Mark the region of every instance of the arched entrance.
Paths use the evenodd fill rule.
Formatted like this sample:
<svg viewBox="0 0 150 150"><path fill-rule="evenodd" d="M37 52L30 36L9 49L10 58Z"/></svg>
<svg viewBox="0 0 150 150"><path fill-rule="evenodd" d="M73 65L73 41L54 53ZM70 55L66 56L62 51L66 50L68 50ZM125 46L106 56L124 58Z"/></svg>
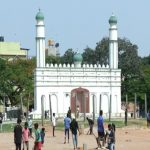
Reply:
<svg viewBox="0 0 150 150"><path fill-rule="evenodd" d="M82 113L89 113L89 90L82 88L75 88L77 89L73 89L71 92L71 110L74 114L76 111L78 106L79 108L79 112Z"/></svg>

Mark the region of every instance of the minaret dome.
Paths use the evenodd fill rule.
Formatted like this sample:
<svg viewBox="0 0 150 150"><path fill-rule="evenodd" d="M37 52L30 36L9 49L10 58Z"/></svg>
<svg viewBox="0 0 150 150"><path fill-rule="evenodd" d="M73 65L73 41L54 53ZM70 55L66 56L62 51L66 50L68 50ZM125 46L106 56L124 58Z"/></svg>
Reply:
<svg viewBox="0 0 150 150"><path fill-rule="evenodd" d="M117 24L117 19L115 15L112 15L109 19L109 24Z"/></svg>
<svg viewBox="0 0 150 150"><path fill-rule="evenodd" d="M39 8L39 11L36 16L36 20L38 21L39 20L44 20L44 16L42 12L41 12Z"/></svg>
<svg viewBox="0 0 150 150"><path fill-rule="evenodd" d="M80 53L76 53L73 57L73 59L75 67L81 67L82 62L83 58L81 54Z"/></svg>
<svg viewBox="0 0 150 150"><path fill-rule="evenodd" d="M81 62L82 63L83 58L81 54L80 53L76 53L73 57L73 61L76 62Z"/></svg>

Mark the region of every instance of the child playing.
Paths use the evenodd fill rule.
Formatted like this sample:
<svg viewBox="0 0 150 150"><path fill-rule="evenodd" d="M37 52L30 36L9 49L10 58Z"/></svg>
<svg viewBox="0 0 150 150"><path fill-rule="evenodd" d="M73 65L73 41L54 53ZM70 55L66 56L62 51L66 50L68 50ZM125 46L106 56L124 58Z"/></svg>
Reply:
<svg viewBox="0 0 150 150"><path fill-rule="evenodd" d="M28 122L28 127L30 132L30 136L32 136L32 121L31 117L27 118L29 119Z"/></svg>
<svg viewBox="0 0 150 150"><path fill-rule="evenodd" d="M17 124L14 128L14 141L16 146L16 150L21 150L22 136L22 131L21 120L19 117L17 120Z"/></svg>
<svg viewBox="0 0 150 150"><path fill-rule="evenodd" d="M115 130L114 125L110 124L108 124L108 130L106 134L107 141L108 147L106 147L110 150L115 150Z"/></svg>
<svg viewBox="0 0 150 150"><path fill-rule="evenodd" d="M38 128L38 123L36 123L34 124L35 134L35 139L34 150L41 150L42 143L40 142L42 141L41 136L40 130Z"/></svg>
<svg viewBox="0 0 150 150"><path fill-rule="evenodd" d="M27 150L29 150L29 140L30 132L28 128L28 124L26 121L24 127L22 131L23 145L23 150L25 149L25 146Z"/></svg>
<svg viewBox="0 0 150 150"><path fill-rule="evenodd" d="M69 142L69 132L71 120L69 117L70 117L68 113L66 118L65 116L64 122L65 132L65 139L64 144L66 144L66 136L68 132L68 144Z"/></svg>
<svg viewBox="0 0 150 150"><path fill-rule="evenodd" d="M41 141L43 147L45 134L45 130L44 126L41 130Z"/></svg>

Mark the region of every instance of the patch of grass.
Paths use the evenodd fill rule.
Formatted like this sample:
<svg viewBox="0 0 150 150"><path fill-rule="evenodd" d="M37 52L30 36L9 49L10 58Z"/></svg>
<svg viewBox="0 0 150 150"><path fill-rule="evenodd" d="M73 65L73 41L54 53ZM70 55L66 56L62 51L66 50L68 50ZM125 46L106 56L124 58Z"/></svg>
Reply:
<svg viewBox="0 0 150 150"><path fill-rule="evenodd" d="M112 123L115 124L116 128L121 128L125 126L124 121L125 120L119 119L121 120L115 119L111 119L111 121L109 121L108 119L106 120L105 121L106 124Z"/></svg>
<svg viewBox="0 0 150 150"><path fill-rule="evenodd" d="M146 127L146 119L138 119L140 118L136 119L129 118L127 121L127 127ZM125 125L124 119L111 119L111 121L109 122L108 118L106 121L105 119L105 123L109 124L108 123L114 123L115 124L117 128L121 128L126 126Z"/></svg>
<svg viewBox="0 0 150 150"><path fill-rule="evenodd" d="M132 118L128 119L128 124L127 122L128 126L126 127L142 127L146 128L147 127L146 124L146 119L130 119ZM124 120L125 119L111 119L111 121L110 121L107 119L106 118L104 122L105 124L114 123L116 126L116 128L120 128L125 127ZM1 132L13 132L14 128L14 125L15 127L16 123L9 123L7 124L3 124L3 128L2 126L3 131ZM63 120L59 120L57 121L56 130L58 130L63 131L64 129L64 122ZM85 122L83 121L78 121L79 126L80 128L82 124L84 128L88 128L89 126L87 120ZM50 126L50 121L48 120L44 120L44 127L45 125L48 126L46 125ZM35 122L39 123L39 124L41 128L41 120L33 120L33 126ZM95 120L95 122L94 126L97 126L97 120ZM22 127L24 124L24 122L22 122Z"/></svg>
<svg viewBox="0 0 150 150"><path fill-rule="evenodd" d="M11 123L9 124L3 124L2 127L2 132L13 132L14 128L14 126L17 124Z"/></svg>
<svg viewBox="0 0 150 150"><path fill-rule="evenodd" d="M142 127L147 127L147 123L146 119L128 119L128 126Z"/></svg>
<svg viewBox="0 0 150 150"><path fill-rule="evenodd" d="M57 122L56 129L57 130L59 130L63 131L64 129L64 122Z"/></svg>
<svg viewBox="0 0 150 150"><path fill-rule="evenodd" d="M63 131L64 129L64 122L63 121L59 121L58 123L57 121L56 130L60 130ZM79 128L80 128L82 124L83 125L85 129L86 128L89 126L86 120L85 122L83 121L78 121Z"/></svg>

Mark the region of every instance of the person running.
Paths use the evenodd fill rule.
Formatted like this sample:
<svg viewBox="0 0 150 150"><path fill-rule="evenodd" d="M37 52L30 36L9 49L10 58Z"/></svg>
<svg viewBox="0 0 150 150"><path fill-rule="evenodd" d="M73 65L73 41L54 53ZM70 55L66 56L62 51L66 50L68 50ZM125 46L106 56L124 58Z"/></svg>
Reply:
<svg viewBox="0 0 150 150"><path fill-rule="evenodd" d="M97 138L98 142L97 140L98 145L98 149L100 147L101 149L101 145L100 141L102 141L102 144L104 148L105 142L105 138L104 125L103 112L104 111L100 110L100 114L97 120L98 134L98 140Z"/></svg>
<svg viewBox="0 0 150 150"><path fill-rule="evenodd" d="M77 132L78 130L80 136L79 126L78 128L78 123L73 115L72 120L70 126L70 127L72 134L73 143L74 147L74 150L78 148L78 137Z"/></svg>
<svg viewBox="0 0 150 150"><path fill-rule="evenodd" d="M17 124L14 128L14 142L16 146L16 150L21 150L22 136L22 131L21 120L19 117L17 120Z"/></svg>
<svg viewBox="0 0 150 150"><path fill-rule="evenodd" d="M53 137L55 137L55 134L54 133L55 133L56 121L55 113L53 113L52 122L53 130Z"/></svg>
<svg viewBox="0 0 150 150"><path fill-rule="evenodd" d="M29 150L29 140L30 132L28 128L28 124L26 121L24 127L22 131L23 145L23 149L21 150L25 150L25 146L27 150Z"/></svg>
<svg viewBox="0 0 150 150"><path fill-rule="evenodd" d="M87 116L86 118L87 120L89 125L89 129L87 133L87 136L90 131L90 136L93 132L94 121L93 120L88 118Z"/></svg>
<svg viewBox="0 0 150 150"><path fill-rule="evenodd" d="M69 114L67 114L67 118L66 116L64 120L65 132L65 138L64 145L66 142L66 135L68 132L68 144L69 142L69 132L71 120L69 116Z"/></svg>
<svg viewBox="0 0 150 150"><path fill-rule="evenodd" d="M35 139L34 150L41 150L42 145L41 140L42 142L40 130L38 128L38 123L36 123L34 124L35 134Z"/></svg>

